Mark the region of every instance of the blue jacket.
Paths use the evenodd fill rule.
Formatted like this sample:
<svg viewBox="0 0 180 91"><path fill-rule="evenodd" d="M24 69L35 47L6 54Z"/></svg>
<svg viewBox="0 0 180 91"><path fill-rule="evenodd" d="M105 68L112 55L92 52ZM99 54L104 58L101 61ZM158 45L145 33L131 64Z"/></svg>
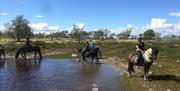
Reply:
<svg viewBox="0 0 180 91"><path fill-rule="evenodd" d="M89 46L92 50L95 46L93 42L89 42Z"/></svg>

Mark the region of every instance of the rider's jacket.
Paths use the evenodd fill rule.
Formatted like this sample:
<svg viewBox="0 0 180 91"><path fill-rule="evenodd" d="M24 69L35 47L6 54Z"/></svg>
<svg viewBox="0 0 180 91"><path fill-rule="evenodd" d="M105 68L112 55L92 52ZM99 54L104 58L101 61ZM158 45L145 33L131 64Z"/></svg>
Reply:
<svg viewBox="0 0 180 91"><path fill-rule="evenodd" d="M136 45L139 47L136 49L136 51L140 51L139 49L140 49L144 51L145 50L145 44L143 42L137 43ZM138 48L140 48L138 49Z"/></svg>

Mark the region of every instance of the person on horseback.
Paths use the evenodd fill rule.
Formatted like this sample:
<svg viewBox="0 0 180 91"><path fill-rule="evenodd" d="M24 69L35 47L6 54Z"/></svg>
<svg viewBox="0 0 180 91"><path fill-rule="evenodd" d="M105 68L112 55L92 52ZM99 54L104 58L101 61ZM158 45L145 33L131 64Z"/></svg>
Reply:
<svg viewBox="0 0 180 91"><path fill-rule="evenodd" d="M94 51L93 50L95 46L93 41L91 40L90 39L89 45L90 51Z"/></svg>
<svg viewBox="0 0 180 91"><path fill-rule="evenodd" d="M88 51L89 49L89 41L86 41L85 49Z"/></svg>
<svg viewBox="0 0 180 91"><path fill-rule="evenodd" d="M28 46L26 47L32 46L30 43L29 37L28 39L27 37L25 46Z"/></svg>
<svg viewBox="0 0 180 91"><path fill-rule="evenodd" d="M138 55L138 60L137 61L139 62L136 62L140 65L143 65L143 61L142 56L145 50L145 46L144 42L143 42L141 37L139 38L138 39L138 43L136 45L136 51Z"/></svg>

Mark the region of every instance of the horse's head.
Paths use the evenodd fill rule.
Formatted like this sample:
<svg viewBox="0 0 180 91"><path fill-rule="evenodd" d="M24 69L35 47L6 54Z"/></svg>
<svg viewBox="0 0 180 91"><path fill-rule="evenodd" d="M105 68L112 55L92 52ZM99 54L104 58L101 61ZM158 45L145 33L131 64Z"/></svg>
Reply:
<svg viewBox="0 0 180 91"><path fill-rule="evenodd" d="M82 52L83 48L81 47L79 48L77 48L78 54L80 54Z"/></svg>
<svg viewBox="0 0 180 91"><path fill-rule="evenodd" d="M152 49L152 55L155 60L157 59L159 50L158 49L158 48L154 46L150 48Z"/></svg>

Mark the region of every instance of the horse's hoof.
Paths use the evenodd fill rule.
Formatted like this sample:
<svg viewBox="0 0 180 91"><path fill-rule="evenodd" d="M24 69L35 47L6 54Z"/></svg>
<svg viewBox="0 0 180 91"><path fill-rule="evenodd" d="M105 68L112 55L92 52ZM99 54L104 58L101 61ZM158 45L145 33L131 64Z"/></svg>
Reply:
<svg viewBox="0 0 180 91"><path fill-rule="evenodd" d="M147 81L148 79L144 77L144 81Z"/></svg>

